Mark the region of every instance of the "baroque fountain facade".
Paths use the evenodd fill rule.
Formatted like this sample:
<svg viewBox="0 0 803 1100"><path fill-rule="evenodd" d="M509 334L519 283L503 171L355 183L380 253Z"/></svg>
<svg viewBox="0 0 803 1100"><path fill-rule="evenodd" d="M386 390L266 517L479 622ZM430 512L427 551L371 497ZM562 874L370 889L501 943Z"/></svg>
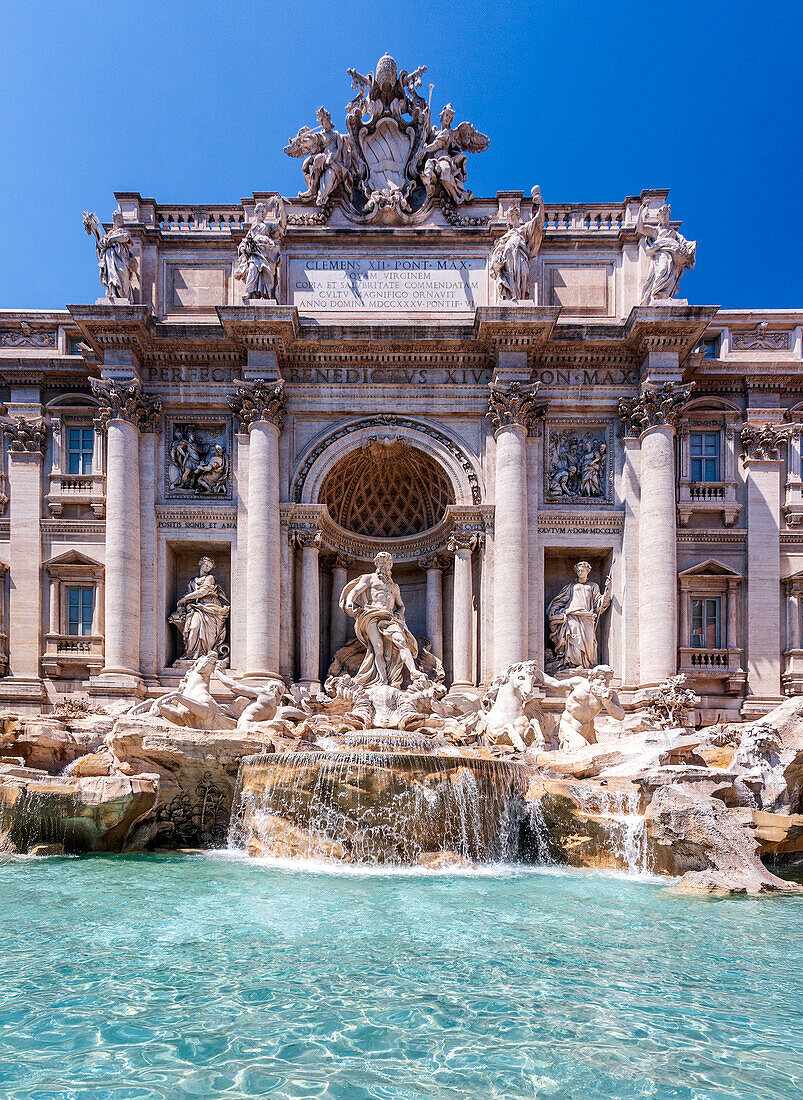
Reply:
<svg viewBox="0 0 803 1100"><path fill-rule="evenodd" d="M387 54L367 76L350 69L353 91L341 133L324 107L284 150L301 161L305 187L291 200L267 191L232 206L166 206L123 192L110 226L86 212L106 297L53 313L4 311L0 325L0 366L8 443L2 466L3 646L0 826L7 850L118 850L239 844L256 855L439 866L509 859L553 860L664 871L696 889L789 890L758 858L793 864L803 852L801 691L801 312L722 311L678 297L680 281L697 257L659 190L611 204L547 204L538 188L478 199L467 187L470 154L483 153L490 139L446 105L436 120L421 91L425 68L406 72Z"/></svg>

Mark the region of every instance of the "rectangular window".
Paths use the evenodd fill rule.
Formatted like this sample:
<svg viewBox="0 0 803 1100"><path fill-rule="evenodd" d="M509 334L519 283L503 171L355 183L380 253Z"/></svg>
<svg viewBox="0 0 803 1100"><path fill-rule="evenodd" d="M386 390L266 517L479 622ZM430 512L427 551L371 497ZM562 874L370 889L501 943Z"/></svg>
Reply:
<svg viewBox="0 0 803 1100"><path fill-rule="evenodd" d="M67 474L72 475L82 475L91 474L94 445L94 430L90 428L74 428L70 427L67 434Z"/></svg>
<svg viewBox="0 0 803 1100"><path fill-rule="evenodd" d="M715 482L720 481L720 432L690 432L690 450L691 480L695 482Z"/></svg>
<svg viewBox="0 0 803 1100"><path fill-rule="evenodd" d="M703 338L698 348L702 353L704 358L709 358L714 359L718 358L718 351L719 337Z"/></svg>
<svg viewBox="0 0 803 1100"><path fill-rule="evenodd" d="M721 597L707 597L703 598L691 597L691 630L690 647L704 649L721 649L720 623L721 619Z"/></svg>
<svg viewBox="0 0 803 1100"><path fill-rule="evenodd" d="M69 587L67 591L67 634L75 636L88 636L92 634L93 611L94 605L94 589L90 587Z"/></svg>

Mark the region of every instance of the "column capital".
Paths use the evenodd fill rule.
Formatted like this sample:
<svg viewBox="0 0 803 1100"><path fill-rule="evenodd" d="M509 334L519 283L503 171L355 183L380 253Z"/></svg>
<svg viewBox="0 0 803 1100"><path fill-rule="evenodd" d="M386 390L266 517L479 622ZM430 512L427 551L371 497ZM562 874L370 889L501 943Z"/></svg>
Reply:
<svg viewBox="0 0 803 1100"><path fill-rule="evenodd" d="M461 551L466 551L472 553L482 548L484 537L483 533L474 529L458 527L453 530L447 543L447 550L453 553L457 553Z"/></svg>
<svg viewBox="0 0 803 1100"><path fill-rule="evenodd" d="M3 429L9 440L9 450L12 455L23 453L43 455L45 450L47 434L46 426L43 419L29 419L23 416L17 416L4 424Z"/></svg>
<svg viewBox="0 0 803 1100"><path fill-rule="evenodd" d="M419 558L417 563L423 571L428 572L431 570L436 570L442 572L448 567L448 563L444 557L436 553Z"/></svg>
<svg viewBox="0 0 803 1100"><path fill-rule="evenodd" d="M99 417L103 426L107 427L109 420L122 420L130 423L140 431L155 430L155 421L161 410L161 403L158 399L148 396L143 390L141 382L135 378L128 380L90 379L93 394L99 399L101 405Z"/></svg>
<svg viewBox="0 0 803 1100"><path fill-rule="evenodd" d="M619 401L618 414L625 437L639 437L651 428L667 426L674 429L678 422L681 407L687 402L694 387L694 383L681 384L669 381L657 385L645 384L637 397L629 399L623 398Z"/></svg>
<svg viewBox="0 0 803 1100"><path fill-rule="evenodd" d="M765 424L747 424L742 427L740 435L742 446L742 462L776 462L780 460L779 447L790 438L793 429L791 425Z"/></svg>
<svg viewBox="0 0 803 1100"><path fill-rule="evenodd" d="M295 546L301 549L311 548L320 549L322 542L321 531L316 527L295 527L291 526L289 534L290 542Z"/></svg>
<svg viewBox="0 0 803 1100"><path fill-rule="evenodd" d="M520 426L528 431L537 418L543 417L547 406L536 404L536 395L541 383L523 384L515 381L506 385L490 382L489 406L486 415L493 425L496 432L507 426Z"/></svg>
<svg viewBox="0 0 803 1100"><path fill-rule="evenodd" d="M253 424L262 421L272 423L281 432L286 406L286 399L283 380L273 381L262 378L235 382L235 394L229 395L228 400L229 406L239 421L241 431L248 432Z"/></svg>

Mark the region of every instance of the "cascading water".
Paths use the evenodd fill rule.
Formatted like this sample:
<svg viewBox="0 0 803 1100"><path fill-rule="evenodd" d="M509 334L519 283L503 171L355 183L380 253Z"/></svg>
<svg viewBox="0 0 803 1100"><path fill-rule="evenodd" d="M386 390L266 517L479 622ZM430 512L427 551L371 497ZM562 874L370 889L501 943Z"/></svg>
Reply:
<svg viewBox="0 0 803 1100"><path fill-rule="evenodd" d="M572 788L573 798L584 814L594 818L606 833L610 851L616 863L625 867L630 875L649 871L647 830L639 791L634 788L626 788L578 785Z"/></svg>
<svg viewBox="0 0 803 1100"><path fill-rule="evenodd" d="M375 729L359 734L326 739L325 750L249 757L242 763L229 843L257 855L289 856L348 863L401 865L496 862L516 858L526 773L518 764L466 754L426 737Z"/></svg>

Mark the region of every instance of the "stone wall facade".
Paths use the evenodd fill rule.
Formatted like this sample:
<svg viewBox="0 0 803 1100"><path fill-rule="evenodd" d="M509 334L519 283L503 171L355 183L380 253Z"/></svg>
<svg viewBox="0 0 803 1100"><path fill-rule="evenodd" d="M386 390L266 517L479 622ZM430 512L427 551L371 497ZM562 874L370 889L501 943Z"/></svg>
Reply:
<svg viewBox="0 0 803 1100"><path fill-rule="evenodd" d="M436 204L413 224L353 225L342 211L290 198L275 298L242 301L237 252L265 194L231 206L162 206L128 192L116 196L137 264L130 295L52 311L0 311L0 374L5 430L0 467L0 704L19 711L48 710L64 693L87 691L102 702L174 689L186 667L180 630L169 620L204 555L213 558L216 580L231 604L219 645L234 674L318 686L354 628L339 606L339 591L384 549L391 549L411 631L443 661L448 683L467 689L486 685L511 662L554 660L546 609L583 559L601 588L610 575L610 603L599 616L599 660L613 666L623 700L681 670L699 694L704 717L760 714L803 687L800 592L803 587L803 311L721 310L677 298L640 305L649 264L636 222L665 208L667 191L646 191L619 204L544 204L541 246L531 256L527 300L503 300L488 264L513 203L528 217L531 203L513 191L463 202L459 216Z"/></svg>

